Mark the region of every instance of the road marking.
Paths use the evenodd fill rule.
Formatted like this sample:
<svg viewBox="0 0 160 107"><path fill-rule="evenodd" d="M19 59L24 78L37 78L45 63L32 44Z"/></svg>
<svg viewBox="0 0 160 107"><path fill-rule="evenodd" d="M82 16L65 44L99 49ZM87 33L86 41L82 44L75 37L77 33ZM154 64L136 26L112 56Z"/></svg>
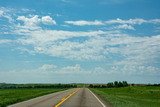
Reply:
<svg viewBox="0 0 160 107"><path fill-rule="evenodd" d="M79 89L66 96L62 98L60 102L53 107L58 107L62 104L68 99L72 96L77 92L79 91Z"/></svg>
<svg viewBox="0 0 160 107"><path fill-rule="evenodd" d="M102 106L102 107L106 107L99 99L92 91L89 90L91 89L88 89L92 94L100 103Z"/></svg>

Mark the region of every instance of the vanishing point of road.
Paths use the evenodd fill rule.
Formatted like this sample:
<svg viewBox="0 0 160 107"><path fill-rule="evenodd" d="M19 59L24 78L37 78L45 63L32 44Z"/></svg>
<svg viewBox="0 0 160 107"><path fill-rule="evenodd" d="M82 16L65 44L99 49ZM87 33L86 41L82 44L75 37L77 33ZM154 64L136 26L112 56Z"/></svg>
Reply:
<svg viewBox="0 0 160 107"><path fill-rule="evenodd" d="M29 100L25 101L15 104L8 106L11 107L106 107L104 103L92 92L87 88L73 88L75 89L70 89L63 91L50 94L39 97Z"/></svg>

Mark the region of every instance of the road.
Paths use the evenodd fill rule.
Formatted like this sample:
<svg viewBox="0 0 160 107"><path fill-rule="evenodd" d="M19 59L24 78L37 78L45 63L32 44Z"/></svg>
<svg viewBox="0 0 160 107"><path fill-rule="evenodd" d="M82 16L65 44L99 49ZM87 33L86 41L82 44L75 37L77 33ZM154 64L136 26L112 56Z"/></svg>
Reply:
<svg viewBox="0 0 160 107"><path fill-rule="evenodd" d="M11 105L8 107L106 107L102 101L100 100L99 99L96 95L87 88L73 88L75 89L71 89L59 92L54 93L39 97L26 101Z"/></svg>

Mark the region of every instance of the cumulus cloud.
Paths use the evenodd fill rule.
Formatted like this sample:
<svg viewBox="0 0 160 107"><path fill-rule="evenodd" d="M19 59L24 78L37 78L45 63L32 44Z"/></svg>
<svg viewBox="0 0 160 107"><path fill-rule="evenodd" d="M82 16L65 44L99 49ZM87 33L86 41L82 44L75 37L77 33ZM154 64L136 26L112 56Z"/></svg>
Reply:
<svg viewBox="0 0 160 107"><path fill-rule="evenodd" d="M55 20L54 20L49 16L44 16L40 18L38 15L35 15L31 17L19 16L18 16L17 20L24 22L24 25L31 27L35 27L42 23L42 24L51 25L55 25L56 24Z"/></svg>
<svg viewBox="0 0 160 107"><path fill-rule="evenodd" d="M42 19L42 23L50 25L55 25L56 24L55 20L54 20L49 16L43 16Z"/></svg>
<svg viewBox="0 0 160 107"><path fill-rule="evenodd" d="M156 24L160 23L159 19L153 19L147 20L138 18L125 20L121 19L116 19L104 21L97 20L93 21L77 20L79 21L65 21L65 24L80 26L90 26L88 25L97 26L101 26L110 25L115 28L110 30L112 31L100 30L77 31L61 30L56 30L41 28L40 24L52 25L56 24L55 20L48 16L43 16L41 17L37 15L27 17L25 16L20 16L16 19L24 24L14 24L14 31L11 32L17 35L23 35L14 41L19 45L25 48L21 51L25 51L30 52L35 54L38 53L56 57L61 58L65 58L70 60L93 61L110 61L115 67L109 69L98 67L94 69L94 73L99 72L103 73L110 70L110 73L118 72L120 69L122 73L123 72L127 72L127 70L134 72L140 70L144 72L146 71L157 72L159 68L151 65L151 63L158 63L158 57L160 53L160 45L159 43L160 39L160 35L141 36L126 34L120 30L130 29L128 30L134 30L135 25L140 25L144 23ZM73 65L60 68L49 64L45 64L38 68L42 71L69 73L73 73L82 72L82 69L80 65ZM8 43L12 41L9 40L0 40L0 44ZM2 17L5 13L0 10L0 14ZM31 46L33 48L28 49L27 46ZM147 67L144 65L149 65Z"/></svg>
<svg viewBox="0 0 160 107"><path fill-rule="evenodd" d="M24 16L18 16L17 20L23 21L25 25L30 26L37 26L40 22L41 21L38 16L39 15L36 15L30 18L28 18Z"/></svg>
<svg viewBox="0 0 160 107"><path fill-rule="evenodd" d="M39 53L44 53L53 56L69 58L76 59L80 59L78 60L84 59L88 60L90 59L94 59L96 60L105 58L101 55L98 54L101 52L101 48L99 47L93 47L95 44L100 45L102 44L99 42L105 43L101 41L93 41L92 39L89 41L84 42L82 43L72 42L68 40L69 41L66 41L67 39L83 37L94 37L102 35L111 33L112 32L96 31L85 31L87 32L79 31L71 31L53 30L45 30L39 29L34 31L28 30L24 32L25 31L19 31L19 28L18 30L14 32L21 35L24 35L28 38L22 39L18 39L18 42L23 44L24 45L32 45L34 46L34 50ZM99 49L99 51L96 50ZM60 42L57 42L58 41Z"/></svg>
<svg viewBox="0 0 160 107"><path fill-rule="evenodd" d="M139 18L131 19L120 19L120 18L103 21L99 20L88 20L66 21L64 22L67 26L72 25L77 26L97 26L96 30L89 27L89 30L77 31L79 30L74 31L64 30L46 29L47 26L42 28L40 24L49 25L56 25L56 21L50 16L31 15L29 16L18 16L17 20L22 23L17 23L13 21L12 26L12 30L11 34L16 35L15 40L4 39L0 39L0 44L15 43L17 49L18 46L18 51L36 55L37 54L43 54L47 56L51 56L64 59L68 61L83 62L87 64L89 62L93 62L97 63L97 66L87 69L83 68L81 65L77 64L62 66L61 67L53 64L44 64L39 67L29 70L13 71L8 73L6 72L0 72L4 76L0 76L5 80L4 75L9 75L7 76L13 80L15 79L11 76L17 77L18 74L20 79L25 76L36 78L42 78L36 80L43 80L45 76L53 78L54 75L73 74L83 74L96 75L98 78L97 74L101 74L105 76L113 76L114 74L121 75L119 74L144 75L160 75L160 70L159 66L160 44L160 35L150 35L148 36L144 34L139 35L137 32L133 34L129 34L128 32L122 32L127 29L131 30L135 30L137 25L148 24L154 24L158 25L160 23L160 19L143 19ZM11 16L8 11L4 9L0 9L0 19L7 21L6 19L13 20ZM109 31L105 30L97 30L101 26L114 28ZM105 62L104 63L100 65L101 62ZM27 9L23 11L28 11ZM18 37L17 35L22 35Z"/></svg>
<svg viewBox="0 0 160 107"><path fill-rule="evenodd" d="M130 56L129 58L133 57L133 59L140 59L144 62L148 60L147 57L149 58L151 55L154 56L158 53L159 47L158 49L159 43L159 35L155 36L147 37L138 37L114 31L100 31L102 30L96 31L73 31L53 30L45 30L41 29L35 30L22 29L24 30L17 29L14 33L26 36L26 38L24 38L18 39L18 42L24 45L33 45L34 49L35 52L40 53L46 54L52 56L61 57L70 59L81 60L107 60L107 58L112 59L112 54L116 54L119 56L126 57ZM84 38L88 37L87 41L86 39L82 42L71 41L70 39L74 38L75 40L79 38L79 37ZM133 28L128 28L130 27L125 25L120 28L123 29L132 29L133 31ZM145 49L145 54L144 52Z"/></svg>
<svg viewBox="0 0 160 107"><path fill-rule="evenodd" d="M141 36L135 36L123 33L119 31L113 30L115 29L127 29L134 30L134 25L136 24L149 23L158 23L159 19L152 19L148 20L140 19L136 18L138 19L121 20L123 19L110 20L102 23L109 24L117 24L114 29L110 31L105 31L99 30L95 31L79 31L51 30L47 30L40 28L36 29L32 29L19 25L15 26L14 34L23 35L24 37L17 40L18 43L23 45L24 46L30 45L33 46L32 51L35 51L35 53L39 53L48 55L56 57L60 57L69 59L80 60L115 60L117 59L112 56L114 53L114 56L119 57L126 58L122 60L128 62L135 62L142 63L142 65L149 60L154 59L159 53L159 35L151 35L151 37L144 36L140 37ZM42 20L50 19L49 16L40 18L40 17L36 15L30 18L29 18L22 16L17 19L19 20L23 20L24 22L25 23L33 26L39 24L37 23L42 23ZM71 40L76 40L80 38L84 38L85 39L81 42L73 41ZM95 22L94 20L93 22L95 23L90 22L89 21L88 25L92 24L92 25L96 23ZM83 21L85 22L81 25L86 25L86 21ZM72 24L75 22L65 22L68 23ZM47 21L48 25L51 20ZM78 21L77 25L81 24ZM26 22L29 21L28 23Z"/></svg>

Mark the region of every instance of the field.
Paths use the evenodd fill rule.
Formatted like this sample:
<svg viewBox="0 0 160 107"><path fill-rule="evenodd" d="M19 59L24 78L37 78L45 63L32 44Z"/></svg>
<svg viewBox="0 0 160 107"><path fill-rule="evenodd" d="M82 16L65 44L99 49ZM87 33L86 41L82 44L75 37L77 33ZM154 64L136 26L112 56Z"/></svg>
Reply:
<svg viewBox="0 0 160 107"><path fill-rule="evenodd" d="M60 91L65 89L0 89L0 107L4 107L11 104L22 101L33 98L39 96L55 92Z"/></svg>
<svg viewBox="0 0 160 107"><path fill-rule="evenodd" d="M108 102L110 102L113 107L160 107L160 87L156 86L134 86L130 87L114 88L92 88L91 90L97 94L103 99Z"/></svg>

